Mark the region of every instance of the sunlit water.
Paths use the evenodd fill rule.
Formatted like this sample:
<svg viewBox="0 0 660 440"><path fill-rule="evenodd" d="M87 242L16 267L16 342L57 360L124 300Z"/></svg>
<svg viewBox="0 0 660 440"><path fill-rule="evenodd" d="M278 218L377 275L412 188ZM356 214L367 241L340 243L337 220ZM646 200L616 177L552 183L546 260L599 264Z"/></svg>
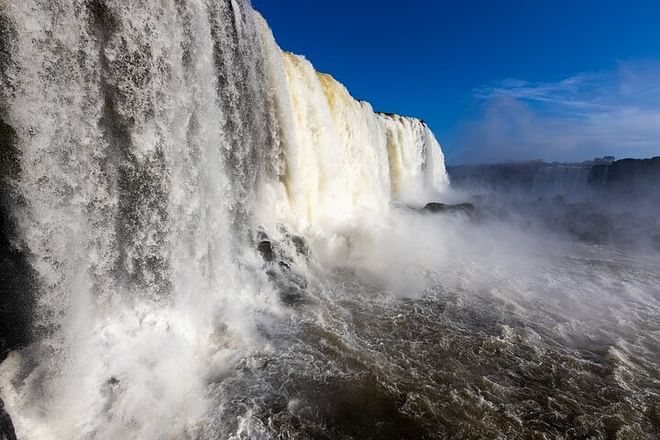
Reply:
<svg viewBox="0 0 660 440"><path fill-rule="evenodd" d="M368 103L357 101L333 77L316 72L305 58L280 51L267 25L246 0L146 0L138 3L116 0L0 1L0 211L3 273L13 277L0 313L14 324L10 347L0 337L0 352L11 351L0 365L0 395L20 440L104 439L373 438L654 438L658 436L658 361L660 261L655 253L575 243L562 235L509 218L424 214L418 208L430 201L451 199L442 151L429 127L418 119L374 112Z"/></svg>

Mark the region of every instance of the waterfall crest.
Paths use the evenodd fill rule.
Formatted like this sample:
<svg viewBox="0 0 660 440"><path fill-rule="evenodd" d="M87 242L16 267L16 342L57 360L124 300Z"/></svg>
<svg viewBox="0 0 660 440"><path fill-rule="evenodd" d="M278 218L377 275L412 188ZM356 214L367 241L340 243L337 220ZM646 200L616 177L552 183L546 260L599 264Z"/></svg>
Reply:
<svg viewBox="0 0 660 440"><path fill-rule="evenodd" d="M422 202L428 199L434 191L441 191L448 183L442 152L434 136L424 123L416 119L374 112L370 104L355 100L343 85L327 74L318 73L305 58L289 53L282 53L281 61L288 93L280 97L281 116L286 119L281 123L286 141L283 146L284 164L277 179L264 181L265 200L262 202L272 216L274 206L276 214L274 218L303 234L307 228L333 228L350 221L365 211L373 215L384 215L392 201Z"/></svg>

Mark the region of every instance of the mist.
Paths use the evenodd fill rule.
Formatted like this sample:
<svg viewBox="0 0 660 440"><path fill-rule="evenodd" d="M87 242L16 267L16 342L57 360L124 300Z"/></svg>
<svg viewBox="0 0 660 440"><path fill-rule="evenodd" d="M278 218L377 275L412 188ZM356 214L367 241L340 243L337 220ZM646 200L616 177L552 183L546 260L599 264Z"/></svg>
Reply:
<svg viewBox="0 0 660 440"><path fill-rule="evenodd" d="M654 429L644 417L607 426L616 413L635 414L654 401L654 377L659 351L652 324L660 307L659 253L641 243L596 242L589 237L576 237L571 224L558 225L546 220L548 210L562 217L559 198L545 210L504 193L472 193L457 186L428 196L428 200L455 203L468 200L475 205L474 213L429 213L417 204L398 204L380 218L355 219L327 238L311 242L312 262L299 269L311 283L298 301L299 315L290 353L307 346L321 354L308 358L309 364L300 364L293 355L271 371L296 369L295 380L305 384L299 387L267 375L270 386L284 386L292 414L276 416L277 426L293 432L298 422L311 423L327 419L338 422L330 433L366 434L362 427L376 420L386 420L377 432L401 432L421 439L425 429L448 425L447 435L493 435L504 430L533 433L537 423L554 423L553 432L595 432L611 428L641 438ZM462 414L477 406L481 418L464 421ZM390 401L401 399L403 414L390 407ZM356 412L349 416L337 407L338 402ZM363 393L375 402L365 411ZM636 396L622 404L623 395ZM409 417L421 424L411 428ZM566 418L558 424L556 411ZM588 412L577 421L571 417ZM310 426L308 433L320 433Z"/></svg>

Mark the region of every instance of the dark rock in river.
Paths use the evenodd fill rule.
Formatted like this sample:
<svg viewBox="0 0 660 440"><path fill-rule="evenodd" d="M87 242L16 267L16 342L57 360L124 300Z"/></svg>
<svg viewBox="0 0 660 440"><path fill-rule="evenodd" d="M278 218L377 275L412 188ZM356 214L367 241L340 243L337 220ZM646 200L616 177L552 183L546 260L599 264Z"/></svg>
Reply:
<svg viewBox="0 0 660 440"><path fill-rule="evenodd" d="M306 278L296 271L294 262L296 255L306 260L310 257L310 250L304 238L291 234L280 226L281 240L274 240L264 231L259 231L256 236L257 250L264 260L266 273L273 284L277 289L284 304L294 305L304 301L304 293L307 286Z"/></svg>
<svg viewBox="0 0 660 440"><path fill-rule="evenodd" d="M470 203L450 204L446 204L438 202L429 202L422 208L421 212L438 213L461 213L465 214L469 217L473 216L475 210L475 206Z"/></svg>
<svg viewBox="0 0 660 440"><path fill-rule="evenodd" d="M273 247L272 242L268 240L262 240L258 243L257 248L258 252L260 253L265 262L270 262L274 261L275 257L275 253Z"/></svg>
<svg viewBox="0 0 660 440"><path fill-rule="evenodd" d="M295 249L298 254L307 258L310 256L310 251L308 245L303 237L291 234L287 234L286 236Z"/></svg>

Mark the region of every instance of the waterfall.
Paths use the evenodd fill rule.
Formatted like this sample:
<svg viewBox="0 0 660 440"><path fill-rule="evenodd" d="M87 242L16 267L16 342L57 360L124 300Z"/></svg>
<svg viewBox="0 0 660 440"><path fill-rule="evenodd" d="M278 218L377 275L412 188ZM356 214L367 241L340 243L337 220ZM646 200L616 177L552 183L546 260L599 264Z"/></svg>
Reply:
<svg viewBox="0 0 660 440"><path fill-rule="evenodd" d="M567 165L549 165L541 168L535 175L531 190L532 194L538 197L542 196L547 197L551 197L559 195L575 199L579 199L588 196L588 183L591 170L591 166Z"/></svg>
<svg viewBox="0 0 660 440"><path fill-rule="evenodd" d="M442 152L433 135L425 124L419 120L374 112L369 104L352 98L346 88L329 75L316 72L311 64L302 57L284 52L277 67L288 92L279 98L278 108L284 119L281 125L284 140L284 161L277 179L265 182L263 206L268 207L268 215L303 233L309 227L334 228L365 210L374 215L383 215L393 200L401 200L413 203L428 200L433 190L440 191L448 182ZM272 206L278 207L276 217L272 216Z"/></svg>
<svg viewBox="0 0 660 440"><path fill-rule="evenodd" d="M34 275L34 285L19 294L35 296L30 345L9 355L0 368L0 393L22 439L218 437L223 430L206 426L215 396L213 387L245 353L266 345L257 327L286 312L261 269L250 232L259 226L272 229L278 224L305 236L346 228L363 216L386 216L392 201L421 203L448 183L441 149L427 125L416 119L375 113L369 104L353 99L344 87L328 75L317 73L305 58L280 51L263 19L244 0L148 0L137 2L114 0L25 0L0 3L0 70L1 92L0 117L13 134L11 141L3 139L2 151L15 151L18 173L7 177L8 209L17 231L11 243L24 251Z"/></svg>

